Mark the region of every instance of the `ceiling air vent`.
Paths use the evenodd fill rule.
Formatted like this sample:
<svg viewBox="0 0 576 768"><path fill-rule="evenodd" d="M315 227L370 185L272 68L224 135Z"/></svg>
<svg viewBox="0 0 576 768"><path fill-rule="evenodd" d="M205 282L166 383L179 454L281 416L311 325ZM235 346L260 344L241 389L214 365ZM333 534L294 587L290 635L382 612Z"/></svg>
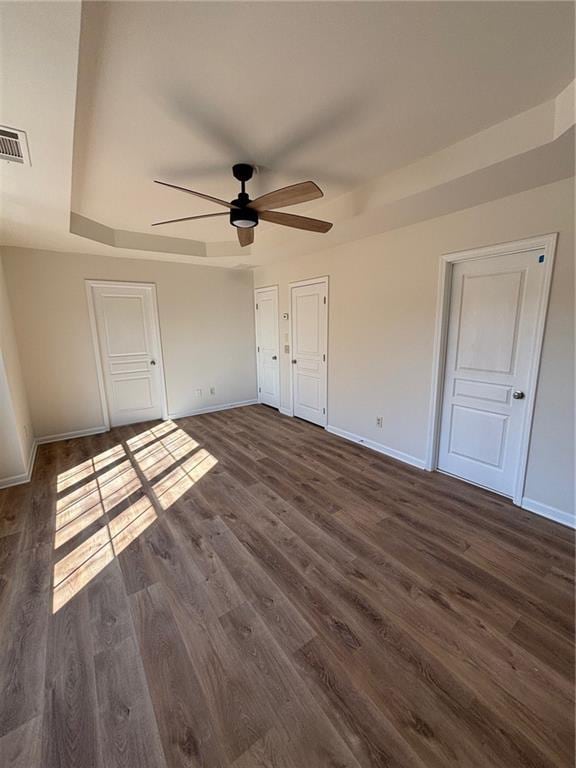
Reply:
<svg viewBox="0 0 576 768"><path fill-rule="evenodd" d="M30 161L26 135L24 131L0 126L0 159L18 163L30 165Z"/></svg>

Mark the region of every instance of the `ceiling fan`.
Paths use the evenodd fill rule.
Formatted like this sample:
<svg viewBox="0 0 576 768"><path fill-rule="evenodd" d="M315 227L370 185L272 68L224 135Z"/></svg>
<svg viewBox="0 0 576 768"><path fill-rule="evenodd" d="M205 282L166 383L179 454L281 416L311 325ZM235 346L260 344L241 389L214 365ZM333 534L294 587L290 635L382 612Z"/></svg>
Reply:
<svg viewBox="0 0 576 768"><path fill-rule="evenodd" d="M229 216L230 224L236 227L239 242L242 247L252 244L254 240L254 230L260 219L272 223L318 233L327 233L333 225L328 222L312 218L280 212L273 210L323 197L323 192L314 182L308 181L288 186L263 195L251 201L245 190L245 184L253 177L254 167L248 164L235 164L232 169L233 175L241 184L241 190L237 198L229 202L176 185L161 181L155 180L156 183L179 190L226 207L230 212L205 214L152 223L152 227L171 223L223 216Z"/></svg>

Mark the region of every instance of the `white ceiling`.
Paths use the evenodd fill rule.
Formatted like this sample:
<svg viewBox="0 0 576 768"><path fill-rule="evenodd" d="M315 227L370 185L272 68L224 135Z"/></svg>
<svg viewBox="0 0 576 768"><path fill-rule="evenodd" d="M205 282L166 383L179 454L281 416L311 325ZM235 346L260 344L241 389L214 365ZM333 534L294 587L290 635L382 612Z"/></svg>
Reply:
<svg viewBox="0 0 576 768"><path fill-rule="evenodd" d="M438 215L438 184L466 175L465 193L452 194L443 213L573 174L573 136L565 132L574 122L573 87L564 87L574 79L574 3L562 2L255 2L0 2L0 123L27 130L33 166L0 163L0 245L186 261L230 267L282 258L408 223L408 218ZM216 210L210 204L151 183L158 177L229 199L238 191L229 167L238 160L252 162L262 169L249 189L254 194L301 180L314 179L326 190L326 200L293 208L335 221L331 234L321 236L260 224L254 247L239 250L233 231L223 219L150 228L152 221ZM408 195L427 188L431 204L411 203ZM500 163L519 155L510 173ZM399 216L394 198L404 198ZM494 175L479 172L493 165Z"/></svg>
<svg viewBox="0 0 576 768"><path fill-rule="evenodd" d="M225 218L149 228L153 221L219 210L211 204L152 184L154 177L171 181L230 200L239 189L229 170L234 162L250 161L263 169L249 190L255 193L309 178L317 181L330 199L371 178L427 155L555 96L572 78L572 6L567 3L411 3L341 3L100 2L87 5L81 35L72 206L75 212L114 228L216 242L234 238Z"/></svg>

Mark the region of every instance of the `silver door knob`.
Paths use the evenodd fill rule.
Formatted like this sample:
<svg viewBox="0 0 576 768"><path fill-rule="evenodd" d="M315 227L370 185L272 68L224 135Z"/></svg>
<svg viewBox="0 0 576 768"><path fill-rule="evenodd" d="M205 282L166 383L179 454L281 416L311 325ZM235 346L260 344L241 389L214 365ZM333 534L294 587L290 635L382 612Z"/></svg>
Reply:
<svg viewBox="0 0 576 768"><path fill-rule="evenodd" d="M156 365L156 361L155 360L152 360L151 359L150 364L154 366Z"/></svg>
<svg viewBox="0 0 576 768"><path fill-rule="evenodd" d="M273 355L272 358L272 360L277 360L277 356L275 355Z"/></svg>
<svg viewBox="0 0 576 768"><path fill-rule="evenodd" d="M296 364L297 362L297 360L296 359L292 359L292 364Z"/></svg>
<svg viewBox="0 0 576 768"><path fill-rule="evenodd" d="M520 400L525 398L525 393L521 391L516 391L518 390L514 391L512 397L514 398L512 399Z"/></svg>

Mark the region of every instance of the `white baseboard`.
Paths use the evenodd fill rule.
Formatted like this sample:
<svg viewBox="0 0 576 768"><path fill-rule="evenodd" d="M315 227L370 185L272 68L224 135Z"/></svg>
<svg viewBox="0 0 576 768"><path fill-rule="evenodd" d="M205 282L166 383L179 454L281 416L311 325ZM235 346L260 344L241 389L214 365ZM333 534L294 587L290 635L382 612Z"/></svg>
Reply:
<svg viewBox="0 0 576 768"><path fill-rule="evenodd" d="M104 425L82 430L78 430L69 432L43 436L36 438L37 444L42 444L56 442L76 438L98 434L108 431L108 427Z"/></svg>
<svg viewBox="0 0 576 768"><path fill-rule="evenodd" d="M27 471L22 474L0 479L0 489L29 482L31 478L35 461L38 446L42 444L50 443L69 439L97 434L107 431L108 427L103 426L99 427L52 435L47 435L35 438L34 439L28 462Z"/></svg>
<svg viewBox="0 0 576 768"><path fill-rule="evenodd" d="M292 417L293 415L293 410L281 407L280 406L279 411L280 413L286 416Z"/></svg>
<svg viewBox="0 0 576 768"><path fill-rule="evenodd" d="M396 459L421 469L426 469L426 461L401 452L384 445L338 428L328 425L325 429L331 433L343 438L370 448L378 452ZM571 514L525 497L522 500L521 507L526 510L540 515L563 525L576 529L576 517Z"/></svg>
<svg viewBox="0 0 576 768"><path fill-rule="evenodd" d="M250 400L242 401L205 407L197 409L193 409L180 412L175 412L169 413L169 419L175 419L186 418L186 417L225 410L247 406L258 404L258 399L252 399Z"/></svg>
<svg viewBox="0 0 576 768"><path fill-rule="evenodd" d="M521 507L526 510L537 514L571 528L576 528L576 517L571 514L528 498L524 497L522 500Z"/></svg>
<svg viewBox="0 0 576 768"><path fill-rule="evenodd" d="M417 458L413 456L389 447L377 442L361 436L327 424L326 430L331 433L348 440L365 446L375 451L413 466L421 469L425 469L426 464L425 460Z"/></svg>
<svg viewBox="0 0 576 768"><path fill-rule="evenodd" d="M37 440L34 440L31 449L26 472L21 474L0 479L0 489L6 488L11 486L23 484L29 482L31 478L35 461L38 443Z"/></svg>

